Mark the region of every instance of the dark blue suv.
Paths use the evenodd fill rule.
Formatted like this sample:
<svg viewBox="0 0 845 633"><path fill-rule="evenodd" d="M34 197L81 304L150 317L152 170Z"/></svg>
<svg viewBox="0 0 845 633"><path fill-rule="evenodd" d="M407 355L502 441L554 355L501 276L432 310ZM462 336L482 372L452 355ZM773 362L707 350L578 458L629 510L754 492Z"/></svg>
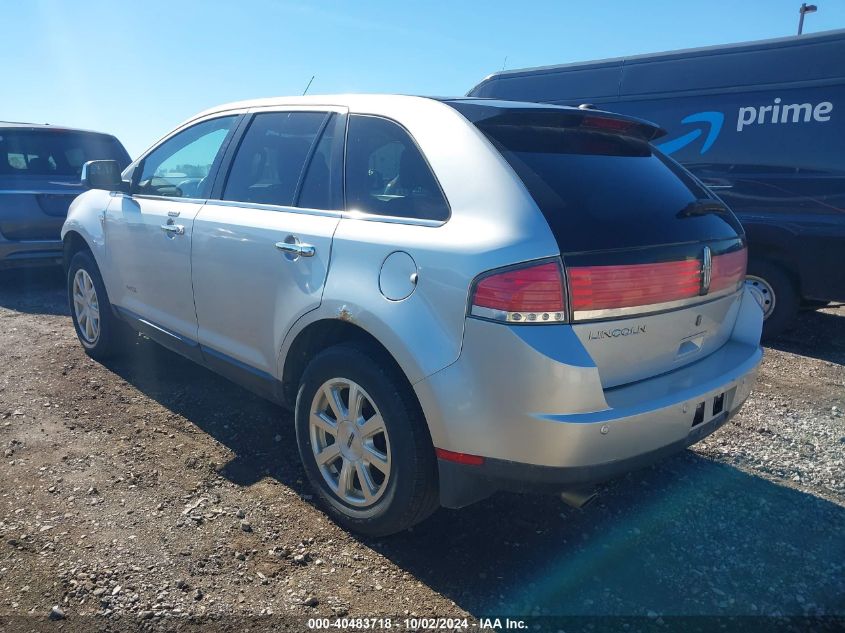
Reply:
<svg viewBox="0 0 845 633"><path fill-rule="evenodd" d="M819 34L557 66L501 72L490 76L470 91L470 96L571 105L591 104L598 108L653 120L669 131L655 146L685 166L727 203L742 222L749 241L748 283L765 310L765 334L774 335L786 328L801 305L816 306L845 299L845 29Z"/></svg>
<svg viewBox="0 0 845 633"><path fill-rule="evenodd" d="M117 161L122 170L131 160L123 145L113 136L101 133L37 124L0 122L0 268L24 265L61 263L63 253L60 232L71 201L84 190L80 178L83 164L89 160L109 159Z"/></svg>

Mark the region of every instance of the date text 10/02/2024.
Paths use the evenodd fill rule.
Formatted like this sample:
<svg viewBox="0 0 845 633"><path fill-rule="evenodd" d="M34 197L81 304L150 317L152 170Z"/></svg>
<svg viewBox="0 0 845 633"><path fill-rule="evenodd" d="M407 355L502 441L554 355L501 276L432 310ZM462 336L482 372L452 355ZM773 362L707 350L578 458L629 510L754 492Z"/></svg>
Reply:
<svg viewBox="0 0 845 633"><path fill-rule="evenodd" d="M309 629L328 629L351 630L363 629L378 630L403 629L416 630L443 630L454 631L475 628L482 630L496 631L503 630L523 630L529 627L523 620L507 618L480 618L477 623L471 622L466 618L420 618L412 617L395 621L391 618L310 618L307 623Z"/></svg>

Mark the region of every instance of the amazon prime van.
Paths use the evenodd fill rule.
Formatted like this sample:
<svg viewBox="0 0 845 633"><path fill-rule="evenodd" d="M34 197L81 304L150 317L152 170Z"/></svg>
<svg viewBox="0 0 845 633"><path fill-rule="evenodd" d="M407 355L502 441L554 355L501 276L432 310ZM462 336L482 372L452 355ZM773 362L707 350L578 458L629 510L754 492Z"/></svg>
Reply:
<svg viewBox="0 0 845 633"><path fill-rule="evenodd" d="M681 163L729 204L744 226L749 242L748 284L763 306L766 318L765 334L774 335L787 327L800 306L820 306L832 301L845 301L845 29L811 35L495 73L470 90L470 96L571 105L591 104L598 108L649 119L669 131L655 145Z"/></svg>

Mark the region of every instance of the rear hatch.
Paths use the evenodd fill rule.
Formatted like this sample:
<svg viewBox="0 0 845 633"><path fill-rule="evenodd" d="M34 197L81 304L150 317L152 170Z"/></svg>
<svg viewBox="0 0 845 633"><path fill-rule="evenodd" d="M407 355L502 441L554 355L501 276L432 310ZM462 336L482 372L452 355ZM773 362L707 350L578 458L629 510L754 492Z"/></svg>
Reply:
<svg viewBox="0 0 845 633"><path fill-rule="evenodd" d="M17 126L0 129L0 234L7 239L16 241L33 240L57 240L70 204L83 190L80 181L82 165L89 160L108 159L117 160L122 169L129 164L129 157L122 145L112 136L94 133L44 127Z"/></svg>
<svg viewBox="0 0 845 633"><path fill-rule="evenodd" d="M703 358L723 345L733 330L746 263L746 250L742 228L730 211L678 165L654 149L649 142L663 133L659 128L643 121L592 110L489 106L481 102L453 102L454 106L473 122L515 170L541 210L560 247L567 294L567 319L598 367L604 387L609 388L664 373Z"/></svg>

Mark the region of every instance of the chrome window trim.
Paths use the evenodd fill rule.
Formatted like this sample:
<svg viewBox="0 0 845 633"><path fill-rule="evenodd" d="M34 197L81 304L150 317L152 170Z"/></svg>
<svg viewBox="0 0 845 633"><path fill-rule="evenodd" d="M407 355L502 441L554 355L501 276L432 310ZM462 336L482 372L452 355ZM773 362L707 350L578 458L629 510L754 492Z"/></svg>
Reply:
<svg viewBox="0 0 845 633"><path fill-rule="evenodd" d="M306 215L334 217L339 218L343 217L343 212L339 210L333 210L313 209L301 207L295 207L262 203L256 203L233 200L223 200L214 198L210 198L205 201L206 205L253 209L274 212L296 213Z"/></svg>
<svg viewBox="0 0 845 633"><path fill-rule="evenodd" d="M316 112L345 114L349 113L349 107L330 104L309 104L307 105L277 105L257 106L251 107L245 111L248 114L261 114L271 112Z"/></svg>
<svg viewBox="0 0 845 633"><path fill-rule="evenodd" d="M674 310L680 308L701 305L732 295L738 295L743 287L741 282L737 288L728 288L712 294L698 296L673 301L637 306L592 310L573 311L572 322L596 321L649 315Z"/></svg>
<svg viewBox="0 0 845 633"><path fill-rule="evenodd" d="M173 202L178 202L197 203L202 204L208 200L204 198L192 198L168 196L158 196L147 194L129 194L121 192L117 194L134 199L138 199L161 200Z"/></svg>
<svg viewBox="0 0 845 633"><path fill-rule="evenodd" d="M448 220L431 220L420 218L406 218L398 216L392 216L373 214L356 210L343 211L343 218L366 221L421 226L436 228L445 225Z"/></svg>

